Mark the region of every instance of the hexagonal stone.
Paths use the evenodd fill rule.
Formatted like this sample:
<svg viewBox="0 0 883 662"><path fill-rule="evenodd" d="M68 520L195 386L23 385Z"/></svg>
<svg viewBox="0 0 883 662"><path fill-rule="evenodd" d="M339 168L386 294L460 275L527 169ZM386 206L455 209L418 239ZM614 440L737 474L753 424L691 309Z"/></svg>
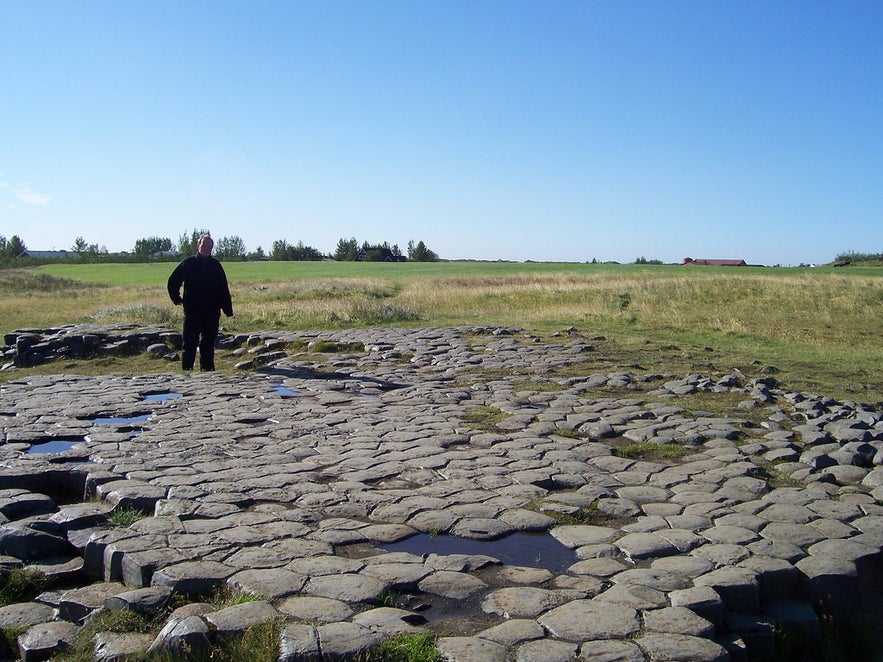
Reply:
<svg viewBox="0 0 883 662"><path fill-rule="evenodd" d="M209 626L204 619L196 615L179 618L170 618L158 634L148 649L149 653L166 652L178 655L192 654L205 651L209 648L210 643L211 631Z"/></svg>
<svg viewBox="0 0 883 662"><path fill-rule="evenodd" d="M635 639L635 643L643 649L652 660L664 660L674 662L727 662L731 659L729 653L719 644L709 639L678 634L669 634L650 632Z"/></svg>
<svg viewBox="0 0 883 662"><path fill-rule="evenodd" d="M520 531L529 532L540 532L548 530L557 523L555 519L547 515L530 510L524 509L515 509L505 511L498 516L500 520Z"/></svg>
<svg viewBox="0 0 883 662"><path fill-rule="evenodd" d="M664 592L646 586L617 584L612 586L595 598L599 603L614 603L642 610L661 608L667 604L667 598Z"/></svg>
<svg viewBox="0 0 883 662"><path fill-rule="evenodd" d="M152 643L154 638L151 634L129 632L125 633L107 632L98 632L94 638L93 661L98 662L108 662L120 660L133 659L144 654Z"/></svg>
<svg viewBox="0 0 883 662"><path fill-rule="evenodd" d="M643 586L663 591L668 591L686 588L689 584L685 578L674 573L659 569L645 568L633 568L635 569L626 570L611 577L611 581L618 584Z"/></svg>
<svg viewBox="0 0 883 662"><path fill-rule="evenodd" d="M564 525L553 528L550 533L564 545L573 549L580 547L602 543L607 543L619 537L620 533L617 529L607 527L588 525Z"/></svg>
<svg viewBox="0 0 883 662"><path fill-rule="evenodd" d="M76 635L80 628L76 624L59 620L32 625L26 632L18 637L17 642L21 659L26 662L49 659L55 654L69 649L73 642Z"/></svg>
<svg viewBox="0 0 883 662"><path fill-rule="evenodd" d="M356 614L352 619L352 622L372 630L386 637L407 633L412 633L422 631L417 626L426 622L425 618L413 612L396 608L386 607L380 607Z"/></svg>
<svg viewBox="0 0 883 662"><path fill-rule="evenodd" d="M204 618L213 628L216 635L222 637L241 637L249 627L263 623L271 622L279 618L280 614L269 602L261 600L233 605L221 610L205 614Z"/></svg>
<svg viewBox="0 0 883 662"><path fill-rule="evenodd" d="M22 627L28 627L40 623L48 622L53 620L55 616L55 610L51 606L35 602L10 604L0 607L0 628L5 629L10 629Z"/></svg>
<svg viewBox="0 0 883 662"><path fill-rule="evenodd" d="M796 567L803 576L803 584L808 590L811 597L823 603L827 609L844 614L853 613L857 605L861 605L860 580L855 563L845 558L832 558L821 556L809 556L797 562Z"/></svg>
<svg viewBox="0 0 883 662"><path fill-rule="evenodd" d="M73 622L79 621L94 611L104 606L106 600L129 590L120 583L111 582L109 583L97 583L69 590L63 593L59 602L59 618Z"/></svg>
<svg viewBox="0 0 883 662"><path fill-rule="evenodd" d="M10 520L16 520L37 515L53 513L57 507L53 499L43 494L35 493L17 489L0 490L0 515Z"/></svg>
<svg viewBox="0 0 883 662"><path fill-rule="evenodd" d="M649 610L643 613L644 627L646 631L689 635L699 637L710 638L714 636L715 627L713 623L699 616L691 610L685 607L668 607L656 610Z"/></svg>
<svg viewBox="0 0 883 662"><path fill-rule="evenodd" d="M479 540L496 540L515 531L514 527L501 520L488 518L463 518L456 523L452 530L452 534L463 538Z"/></svg>
<svg viewBox="0 0 883 662"><path fill-rule="evenodd" d="M296 573L310 577L325 575L352 573L358 572L366 565L362 560L351 559L330 555L322 555L298 558L290 562L286 567Z"/></svg>
<svg viewBox="0 0 883 662"><path fill-rule="evenodd" d="M394 590L403 591L411 590L417 586L418 582L430 573L430 569L418 563L377 563L366 565L361 574L378 579Z"/></svg>
<svg viewBox="0 0 883 662"><path fill-rule="evenodd" d="M712 543L725 544L732 544L743 545L754 541L758 539L758 535L753 531L744 527L721 525L717 525L699 532L701 536Z"/></svg>
<svg viewBox="0 0 883 662"><path fill-rule="evenodd" d="M519 643L543 638L545 633L542 627L533 619L511 619L478 633L477 636L483 639L491 640L508 647Z"/></svg>
<svg viewBox="0 0 883 662"><path fill-rule="evenodd" d="M825 539L825 537L815 529L809 526L802 524L796 524L792 522L772 522L761 529L760 535L767 539L776 542L786 542L799 547L805 548L810 546Z"/></svg>
<svg viewBox="0 0 883 662"><path fill-rule="evenodd" d="M481 608L485 613L498 614L506 618L534 618L545 611L558 606L570 599L561 592L553 591L536 587L509 587L496 590L485 597L481 604Z"/></svg>
<svg viewBox="0 0 883 662"><path fill-rule="evenodd" d="M316 631L318 636L320 649L323 656L332 659L347 659L378 644L383 639L380 635L367 628L354 623L340 622L317 626Z"/></svg>
<svg viewBox="0 0 883 662"><path fill-rule="evenodd" d="M250 570L244 570L229 577L226 582L227 586L238 591L268 598L280 598L297 593L302 590L307 580L305 576L284 568L258 568Z"/></svg>
<svg viewBox="0 0 883 662"><path fill-rule="evenodd" d="M104 608L111 611L125 609L129 609L143 615L151 615L156 613L164 607L169 600L171 593L170 589L158 587L146 587L131 590L111 596L104 601Z"/></svg>
<svg viewBox="0 0 883 662"><path fill-rule="evenodd" d="M587 641L580 646L579 660L598 662L646 662L646 657L639 647L631 641L609 640Z"/></svg>
<svg viewBox="0 0 883 662"><path fill-rule="evenodd" d="M637 612L634 608L612 603L606 603L589 600L574 600L545 613L536 620L554 636L575 641L581 641L603 639L623 639L637 632L641 628Z"/></svg>
<svg viewBox="0 0 883 662"><path fill-rule="evenodd" d="M294 596L286 599L278 606L279 611L294 620L309 622L324 623L349 620L353 613L353 609L345 602L330 598L314 596Z"/></svg>
<svg viewBox="0 0 883 662"><path fill-rule="evenodd" d="M718 593L712 587L705 586L673 591L668 595L672 607L686 607L698 615L712 622L719 622L724 612L724 605Z"/></svg>
<svg viewBox="0 0 883 662"><path fill-rule="evenodd" d="M419 590L427 593L454 599L464 599L486 588L487 584L480 579L465 573L441 570L432 573L421 580L418 585Z"/></svg>
<svg viewBox="0 0 883 662"><path fill-rule="evenodd" d="M679 553L678 548L656 532L649 533L639 533L627 534L613 543L632 561L669 556Z"/></svg>
<svg viewBox="0 0 883 662"><path fill-rule="evenodd" d="M204 595L209 593L215 588L223 584L234 572L233 568L214 561L190 561L167 566L158 570L153 576L151 582L152 586L166 587L178 594L195 595Z"/></svg>
<svg viewBox="0 0 883 662"><path fill-rule="evenodd" d="M279 662L317 662L321 659L318 636L315 628L310 625L295 624L289 623L283 629L280 640Z"/></svg>
<svg viewBox="0 0 883 662"><path fill-rule="evenodd" d="M142 481L127 479L99 484L96 488L97 494L104 501L115 508L121 508L139 510L150 513L154 512L156 503L167 496L166 488Z"/></svg>
<svg viewBox="0 0 883 662"><path fill-rule="evenodd" d="M570 642L560 641L552 639L544 639L525 643L518 647L515 658L516 662L573 662L578 651L578 644Z"/></svg>
<svg viewBox="0 0 883 662"><path fill-rule="evenodd" d="M759 581L755 572L746 568L726 566L697 577L694 581L695 586L707 586L713 588L723 601L727 609L732 611L757 612L759 607Z"/></svg>
<svg viewBox="0 0 883 662"><path fill-rule="evenodd" d="M378 579L358 574L346 574L344 575L329 575L310 578L302 591L308 594L341 600L350 603L376 601L387 588L386 584Z"/></svg>
<svg viewBox="0 0 883 662"><path fill-rule="evenodd" d="M498 643L474 637L441 637L436 644L443 660L455 660L459 662L506 662L506 648Z"/></svg>

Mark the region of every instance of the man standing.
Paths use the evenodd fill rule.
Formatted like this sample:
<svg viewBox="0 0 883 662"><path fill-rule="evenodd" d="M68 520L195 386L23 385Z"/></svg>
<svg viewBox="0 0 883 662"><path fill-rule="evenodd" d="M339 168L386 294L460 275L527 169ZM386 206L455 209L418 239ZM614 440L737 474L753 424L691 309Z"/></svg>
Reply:
<svg viewBox="0 0 883 662"><path fill-rule="evenodd" d="M200 358L200 370L205 371L214 371L214 343L218 333L221 310L229 317L233 316L232 302L226 275L220 262L212 256L213 241L210 235L204 234L197 239L197 254L185 258L175 269L168 280L167 287L172 303L184 306L182 369L192 371L198 346ZM183 299L179 291L183 283Z"/></svg>

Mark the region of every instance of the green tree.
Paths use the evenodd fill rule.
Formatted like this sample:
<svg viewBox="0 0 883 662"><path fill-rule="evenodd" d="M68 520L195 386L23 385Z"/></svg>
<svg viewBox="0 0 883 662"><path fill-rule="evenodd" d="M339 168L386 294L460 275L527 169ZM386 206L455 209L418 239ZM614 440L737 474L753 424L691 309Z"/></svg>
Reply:
<svg viewBox="0 0 883 662"><path fill-rule="evenodd" d="M346 239L342 238L338 241L336 249L333 255L333 259L340 261L351 261L355 259L359 249L357 240L354 238Z"/></svg>
<svg viewBox="0 0 883 662"><path fill-rule="evenodd" d="M4 236L0 236L0 257L7 259L17 258L28 249L25 244L18 235L13 235L8 241Z"/></svg>
<svg viewBox="0 0 883 662"><path fill-rule="evenodd" d="M78 236L75 241L71 248L72 251L77 253L82 254L88 250L88 245L86 241L82 236Z"/></svg>
<svg viewBox="0 0 883 662"><path fill-rule="evenodd" d="M267 256L262 247L258 246L255 250L247 254L246 259L252 261L258 261L267 259Z"/></svg>
<svg viewBox="0 0 883 662"><path fill-rule="evenodd" d="M287 242L287 241L283 239L281 240L274 240L269 256L271 260L277 260L281 261L294 259L291 257L293 249Z"/></svg>
<svg viewBox="0 0 883 662"><path fill-rule="evenodd" d="M431 262L439 260L439 256L425 245L423 241L420 241L415 245L412 239L408 244L408 259L418 262Z"/></svg>
<svg viewBox="0 0 883 662"><path fill-rule="evenodd" d="M150 237L138 239L134 244L133 253L140 257L152 257L158 254L171 251L173 247L171 239L162 237Z"/></svg>
<svg viewBox="0 0 883 662"><path fill-rule="evenodd" d="M225 237L219 239L215 247L215 253L216 257L224 259L244 259L247 251L243 240L238 236Z"/></svg>
<svg viewBox="0 0 883 662"><path fill-rule="evenodd" d="M286 240L275 240L270 255L270 260L307 261L315 261L323 259L322 253L317 249L304 245L303 241L298 241L296 246L289 245Z"/></svg>
<svg viewBox="0 0 883 662"><path fill-rule="evenodd" d="M304 245L302 241L299 240L294 250L293 259L304 261L319 261L325 256L316 248Z"/></svg>

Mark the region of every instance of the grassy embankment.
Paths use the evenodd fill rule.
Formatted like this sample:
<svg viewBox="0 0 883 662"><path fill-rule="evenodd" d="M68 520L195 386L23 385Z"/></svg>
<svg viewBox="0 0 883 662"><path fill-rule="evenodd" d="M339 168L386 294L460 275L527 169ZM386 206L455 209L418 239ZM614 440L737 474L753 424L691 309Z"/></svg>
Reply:
<svg viewBox="0 0 883 662"><path fill-rule="evenodd" d="M498 325L523 327L544 337L572 325L589 338L604 336L590 370L641 369L660 372L713 374L738 368L750 376L769 364L781 370L776 377L789 387L872 403L883 401L883 320L883 268L717 268L641 265L450 262L428 263L237 262L225 264L233 294L236 317L221 320L227 333L274 329L324 329L348 327ZM169 303L164 286L173 264L49 264L36 269L0 271L0 318L4 332L23 327L47 327L78 322L161 323L179 327L181 311ZM118 372L144 368L121 361L100 368Z"/></svg>

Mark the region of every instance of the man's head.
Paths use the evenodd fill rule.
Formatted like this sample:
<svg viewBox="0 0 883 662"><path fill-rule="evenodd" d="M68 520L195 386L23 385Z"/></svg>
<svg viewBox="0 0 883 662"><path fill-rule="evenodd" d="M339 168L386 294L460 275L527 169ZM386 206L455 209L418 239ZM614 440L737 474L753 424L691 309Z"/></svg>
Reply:
<svg viewBox="0 0 883 662"><path fill-rule="evenodd" d="M200 256L207 257L211 255L214 242L210 235L204 234L199 237L197 241L197 251Z"/></svg>

